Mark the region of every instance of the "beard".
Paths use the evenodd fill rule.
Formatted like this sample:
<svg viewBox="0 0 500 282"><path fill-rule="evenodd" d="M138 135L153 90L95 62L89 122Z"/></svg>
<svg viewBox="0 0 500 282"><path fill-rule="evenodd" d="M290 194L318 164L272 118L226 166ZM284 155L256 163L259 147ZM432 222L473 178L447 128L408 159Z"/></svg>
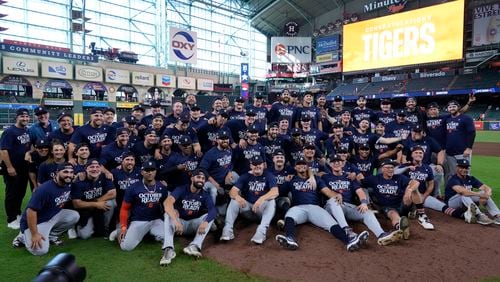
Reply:
<svg viewBox="0 0 500 282"><path fill-rule="evenodd" d="M204 187L204 183L200 181L196 181L198 182L194 182L193 185L195 188L199 190L203 188Z"/></svg>

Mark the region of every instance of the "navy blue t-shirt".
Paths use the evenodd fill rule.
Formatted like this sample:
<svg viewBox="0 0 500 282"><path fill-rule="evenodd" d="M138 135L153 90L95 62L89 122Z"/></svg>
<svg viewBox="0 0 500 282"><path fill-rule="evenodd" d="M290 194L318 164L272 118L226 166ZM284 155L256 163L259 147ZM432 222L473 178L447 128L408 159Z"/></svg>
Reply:
<svg viewBox="0 0 500 282"><path fill-rule="evenodd" d="M48 155L44 157L42 157L40 156L37 151L34 151L30 153L31 157L31 163L29 163L29 172L32 173L38 174L38 172L40 165L48 159Z"/></svg>
<svg viewBox="0 0 500 282"><path fill-rule="evenodd" d="M434 180L434 176L432 168L429 165L423 164L422 165L415 168L415 170L408 169L404 174L406 176L412 180L417 180L420 184L418 188L420 193L424 194L427 189L427 187L426 182L429 181ZM408 167L408 166L412 166L412 164L405 164L399 167L401 168Z"/></svg>
<svg viewBox="0 0 500 282"><path fill-rule="evenodd" d="M462 155L466 148L472 148L474 141L476 132L475 131L475 127L473 121L471 117L463 114L458 115L460 116L454 117L450 116L446 119L445 124L447 132L446 139L446 144L445 148L448 155Z"/></svg>
<svg viewBox="0 0 500 282"><path fill-rule="evenodd" d="M122 148L119 147L116 142L114 142L110 144L103 148L100 158L99 162L108 170L111 170L121 165L122 160L121 156L124 152L128 152L129 150L128 146L126 146Z"/></svg>
<svg viewBox="0 0 500 282"><path fill-rule="evenodd" d="M385 132L392 135L396 137L400 137L405 134L409 137L411 130L412 129L414 125L406 120L404 123L398 123L397 121L393 121L386 125L386 127Z"/></svg>
<svg viewBox="0 0 500 282"><path fill-rule="evenodd" d="M136 142L131 148L130 146L130 151L135 155L136 165L140 167L142 163L145 162L150 159L154 158L155 148L156 150L156 145L151 145L150 149L145 146L143 141L140 142Z"/></svg>
<svg viewBox="0 0 500 282"><path fill-rule="evenodd" d="M228 111L229 116L229 120L244 120L245 118L245 112L244 110L240 111L236 111L235 109L230 109L232 110Z"/></svg>
<svg viewBox="0 0 500 282"><path fill-rule="evenodd" d="M226 126L218 127L215 125L211 125L207 123L209 122L205 122L202 126L200 126L197 133L199 142L202 150L202 152L206 152L212 148L213 147L217 145L216 141L218 133L220 130L224 130L228 132L231 132L229 128ZM230 135L230 144L235 142L234 141Z"/></svg>
<svg viewBox="0 0 500 282"><path fill-rule="evenodd" d="M358 106L351 111L351 115L353 120L353 124L356 128L359 127L359 122L364 119L368 119L370 122L374 122L376 119L374 111L368 108L360 109Z"/></svg>
<svg viewBox="0 0 500 282"><path fill-rule="evenodd" d="M85 143L89 144L90 156L89 158L99 158L103 146L113 142L115 136L112 136L110 132L110 126L104 125L98 128L94 128L89 124L85 124L75 130L73 135L71 138L71 143L76 144Z"/></svg>
<svg viewBox="0 0 500 282"><path fill-rule="evenodd" d="M163 218L164 213L163 208L163 203L168 195L167 187L157 181L152 187L148 187L141 181L133 184L125 191L125 195L123 201L132 205L130 220L133 221L150 221Z"/></svg>
<svg viewBox="0 0 500 282"><path fill-rule="evenodd" d="M317 129L313 128L311 128L311 130L307 132L303 131L302 132L302 137L305 143L314 143L317 147L321 147L321 141L324 141L328 139L328 134L325 133Z"/></svg>
<svg viewBox="0 0 500 282"><path fill-rule="evenodd" d="M274 152L279 149L283 149L284 147L285 140L283 137L279 136L276 139L272 140L266 137L259 138L258 141L264 148L266 158L266 162L269 167L273 164L273 160L272 160Z"/></svg>
<svg viewBox="0 0 500 282"><path fill-rule="evenodd" d="M192 173L198 166L200 162L200 158L194 153L189 156L185 155L181 153L176 153L174 152L169 158L168 162L166 163L166 167L169 168L175 167L183 163L186 167L186 169L181 171L176 169L171 172L167 177L167 182L169 185L169 187L176 187L189 184Z"/></svg>
<svg viewBox="0 0 500 282"><path fill-rule="evenodd" d="M324 181L328 188L332 190L337 193L342 194L343 202L348 203L352 203L352 199L353 195L357 189L362 188L358 181L351 181L348 177L348 173L343 173L339 176L332 174L326 174L322 176L322 180Z"/></svg>
<svg viewBox="0 0 500 282"><path fill-rule="evenodd" d="M250 159L255 156L261 156L264 160L265 156L265 150L263 146L257 142L255 145L247 144L246 148L242 149L239 145L235 148L233 152L234 164L234 169L238 174L242 174L250 170Z"/></svg>
<svg viewBox="0 0 500 282"><path fill-rule="evenodd" d="M232 155L232 150L229 148L225 150L219 150L218 147L213 147L204 155L202 160L199 166L207 171L210 176L219 184L224 184L226 175L233 170Z"/></svg>
<svg viewBox="0 0 500 282"><path fill-rule="evenodd" d="M463 179L454 174L448 181L445 187L445 202L448 202L453 196L457 194L457 192L451 187L456 186L462 186L466 188L467 190L472 191L474 187L475 188L477 189L481 187L483 183L473 176L467 176Z"/></svg>
<svg viewBox="0 0 500 282"><path fill-rule="evenodd" d="M288 105L279 102L273 104L269 112L269 115L268 122L278 122L281 117L282 117L286 118L289 122L289 128L292 128L293 116L296 108L294 106Z"/></svg>
<svg viewBox="0 0 500 282"><path fill-rule="evenodd" d="M171 196L176 200L174 204L174 208L179 212L179 217L184 220L189 220L193 219L198 218L207 213L206 221L208 222L213 221L217 213L214 204L210 195L208 192L202 189L194 193L190 190L190 185L184 185L178 187L172 192Z"/></svg>
<svg viewBox="0 0 500 282"><path fill-rule="evenodd" d="M77 180L73 185L71 191L71 195L72 199L79 199L83 201L92 201L96 200L104 195L109 191L115 189L112 181L106 178L102 172L96 181L94 181L87 179L83 181Z"/></svg>
<svg viewBox="0 0 500 282"><path fill-rule="evenodd" d="M356 165L353 164L347 161L344 164L343 171L347 173L355 173L357 176L360 172Z"/></svg>
<svg viewBox="0 0 500 282"><path fill-rule="evenodd" d="M372 175L377 165L378 161L376 157L372 155L369 155L367 159L363 159L358 155L356 155L351 158L350 162L357 167L358 171L364 175L362 176L368 177L366 176Z"/></svg>
<svg viewBox="0 0 500 282"><path fill-rule="evenodd" d="M364 133L360 133L357 129L352 135L354 144L355 146L355 150L357 150L358 145L361 144L365 144L369 143L369 141L373 133L372 133L368 131Z"/></svg>
<svg viewBox="0 0 500 282"><path fill-rule="evenodd" d="M429 164L431 163L431 159L432 153L439 153L441 150L441 148L437 142L431 137L425 137L421 140L415 141L410 137L402 142L403 146L404 146L403 153L406 156L407 160L411 161L412 160L411 155L411 151L415 146L419 146L423 148L424 152L424 156L422 162L425 164Z"/></svg>
<svg viewBox="0 0 500 282"><path fill-rule="evenodd" d="M311 120L311 128L317 128L318 121L321 119L321 113L319 108L315 107L307 107L301 106L303 107L297 107L294 114L293 119L293 123L299 122L299 125L302 117L307 116L312 119Z"/></svg>
<svg viewBox="0 0 500 282"><path fill-rule="evenodd" d="M423 112L422 112L417 109L410 111L407 108L406 110L406 120L414 125L421 125L423 121Z"/></svg>
<svg viewBox="0 0 500 282"><path fill-rule="evenodd" d="M193 144L198 143L199 143L197 135L194 129L190 126L191 127L188 127L186 131L181 131L176 128L177 127L170 128L166 128L163 134L166 134L170 136L172 140L173 144L172 146L172 150L176 152L180 152L181 151L179 147L180 142L180 138L185 135L188 135L191 139Z"/></svg>
<svg viewBox="0 0 500 282"><path fill-rule="evenodd" d="M25 153L29 151L31 146L29 134L25 128L19 128L15 126L11 126L3 132L0 141L0 150L7 150L9 154L10 160L14 168L17 169L28 168L26 161L24 159Z"/></svg>
<svg viewBox="0 0 500 282"><path fill-rule="evenodd" d="M135 166L131 172L127 172L122 169L116 168L110 171L113 175L113 184L116 189L116 198L117 206L120 207L122 203L124 196L126 190L132 185L138 182L142 182L142 176L139 167Z"/></svg>
<svg viewBox="0 0 500 282"><path fill-rule="evenodd" d="M60 129L50 132L47 139L50 144L53 140L57 140L64 145L64 146L66 149L69 143L74 133L74 131L70 134L64 134ZM75 131L77 127L74 127Z"/></svg>
<svg viewBox="0 0 500 282"><path fill-rule="evenodd" d="M253 204L262 196L269 192L272 187L278 187L276 182L276 178L270 173L265 171L262 175L258 176L248 173L241 175L235 185L240 191L242 197L250 203Z"/></svg>
<svg viewBox="0 0 500 282"><path fill-rule="evenodd" d="M325 146L327 151L327 155L330 155L334 153L341 148L345 149L349 152L353 152L352 151L354 147L354 141L352 136L348 136L344 135L338 140L340 141L335 141L334 142L335 138L334 136L329 137L326 141Z"/></svg>
<svg viewBox="0 0 500 282"><path fill-rule="evenodd" d="M375 176L368 176L362 181L363 187L369 187L373 188L374 195L378 202L381 207L388 207L397 208L401 205L403 197L410 180L409 178L403 175L395 175L389 180L385 179L382 174L379 174Z"/></svg>
<svg viewBox="0 0 500 282"><path fill-rule="evenodd" d="M377 111L376 113L375 111L375 119L376 121L380 121L384 123L386 125L391 122L396 120L396 115L395 113L391 111L392 112L385 113L381 111Z"/></svg>
<svg viewBox="0 0 500 282"><path fill-rule="evenodd" d="M49 163L46 161L41 164L40 164L37 175L37 182L41 184L47 181L52 180L56 173L57 168L58 164L53 162Z"/></svg>
<svg viewBox="0 0 500 282"><path fill-rule="evenodd" d="M446 129L445 122L446 118L450 116L449 114L447 115L442 115L438 117L434 118L427 118L425 123L426 127L427 136L434 138L442 148L444 148L446 144Z"/></svg>
<svg viewBox="0 0 500 282"><path fill-rule="evenodd" d="M255 122L259 127L264 128L267 123L267 118L268 110L267 108L263 106L259 107L255 107L254 105L250 105L246 107L246 109L247 111L251 109L252 110L256 113Z"/></svg>
<svg viewBox="0 0 500 282"><path fill-rule="evenodd" d="M276 170L274 165L267 167L267 171L273 175L274 175L276 182L277 186L281 189L281 186L285 184L287 176L295 174L295 170L290 166L285 165L283 169L278 171L279 170Z"/></svg>
<svg viewBox="0 0 500 282"><path fill-rule="evenodd" d="M327 188L326 184L319 177L315 176L316 184L316 189L313 188L307 178L302 178L299 176L295 175L290 181L285 183L281 188L280 194L283 195L292 194L292 206L305 205L320 205L321 201L321 197L320 192L322 189Z"/></svg>
<svg viewBox="0 0 500 282"><path fill-rule="evenodd" d="M48 181L39 186L33 193L29 201L25 211L22 215L20 225L22 233L28 228L26 210L29 208L37 212L37 225L48 221L60 211L64 208L65 203L71 200L71 186L69 185L59 186L54 180Z"/></svg>

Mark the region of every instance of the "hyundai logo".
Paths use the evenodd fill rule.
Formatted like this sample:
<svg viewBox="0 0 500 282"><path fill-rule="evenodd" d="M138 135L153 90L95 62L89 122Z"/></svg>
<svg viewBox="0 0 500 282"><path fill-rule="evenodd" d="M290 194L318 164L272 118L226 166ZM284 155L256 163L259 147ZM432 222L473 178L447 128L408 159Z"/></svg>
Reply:
<svg viewBox="0 0 500 282"><path fill-rule="evenodd" d="M192 36L188 33L183 31L178 31L172 38L171 46L172 46L174 54L179 58L182 60L187 60L191 59L194 55L195 42Z"/></svg>

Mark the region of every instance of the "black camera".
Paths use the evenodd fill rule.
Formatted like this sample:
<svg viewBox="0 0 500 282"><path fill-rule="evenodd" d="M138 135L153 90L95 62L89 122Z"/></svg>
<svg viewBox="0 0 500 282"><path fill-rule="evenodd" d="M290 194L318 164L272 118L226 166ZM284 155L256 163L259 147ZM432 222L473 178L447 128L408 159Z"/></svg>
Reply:
<svg viewBox="0 0 500 282"><path fill-rule="evenodd" d="M39 273L37 277L32 281L34 282L77 282L84 281L86 275L86 271L85 267L79 267L76 265L75 256L71 254L65 253L60 253L49 262Z"/></svg>

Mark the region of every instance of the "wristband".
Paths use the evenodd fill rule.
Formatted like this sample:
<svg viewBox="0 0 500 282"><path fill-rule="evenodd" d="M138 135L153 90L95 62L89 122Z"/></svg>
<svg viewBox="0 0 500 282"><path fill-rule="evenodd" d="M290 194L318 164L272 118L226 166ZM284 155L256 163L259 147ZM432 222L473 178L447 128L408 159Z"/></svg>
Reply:
<svg viewBox="0 0 500 282"><path fill-rule="evenodd" d="M128 228L124 225L122 225L121 228L122 231L124 231Z"/></svg>
<svg viewBox="0 0 500 282"><path fill-rule="evenodd" d="M364 200L361 200L361 204L368 204L368 201L366 199L362 199Z"/></svg>

